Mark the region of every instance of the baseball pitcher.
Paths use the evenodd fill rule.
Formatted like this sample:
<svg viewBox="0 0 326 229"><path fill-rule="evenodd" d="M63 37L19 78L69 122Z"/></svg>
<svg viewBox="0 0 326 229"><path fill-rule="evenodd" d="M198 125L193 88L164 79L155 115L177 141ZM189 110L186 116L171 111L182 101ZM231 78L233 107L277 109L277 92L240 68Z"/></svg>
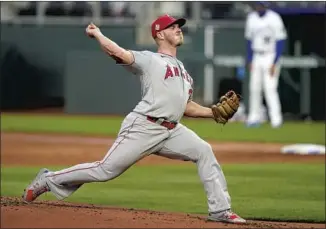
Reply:
<svg viewBox="0 0 326 229"><path fill-rule="evenodd" d="M240 96L233 91L228 92L220 98L219 102L209 107L204 107L192 101L194 81L181 61L176 58L177 48L183 44L183 36L181 28L186 22L184 18L176 19L168 15L163 15L155 20L151 26L152 37L158 46L157 52L145 51L126 50L110 39L102 34L98 27L92 23L86 29L87 35L97 41L104 52L114 59L117 63L138 77L141 83L141 91L142 99L126 117L123 121L116 140L102 160L91 163L80 164L58 171L51 171L47 169L41 169L34 180L24 189L23 202L30 203L44 192L52 192L57 199L61 200L71 195L84 184L94 182L105 182L116 178L138 161L150 154L154 154L169 158L195 162L198 169L198 174L206 192L209 214L207 219L232 223L242 223L247 222L231 211L231 201L223 171L217 161L210 145L191 130L179 122L183 116L211 118L218 124L226 124L238 109Z"/></svg>
<svg viewBox="0 0 326 229"><path fill-rule="evenodd" d="M256 2L254 6L256 10L248 14L245 27L245 37L247 41L247 62L249 65L250 76L249 87L249 107L247 124L249 127L260 125L260 114L262 103L262 91L264 91L265 98L272 127L276 128L282 125L283 121L279 96L277 91L280 71L280 60L287 34L282 19L279 14L267 8L269 4L266 2Z"/></svg>

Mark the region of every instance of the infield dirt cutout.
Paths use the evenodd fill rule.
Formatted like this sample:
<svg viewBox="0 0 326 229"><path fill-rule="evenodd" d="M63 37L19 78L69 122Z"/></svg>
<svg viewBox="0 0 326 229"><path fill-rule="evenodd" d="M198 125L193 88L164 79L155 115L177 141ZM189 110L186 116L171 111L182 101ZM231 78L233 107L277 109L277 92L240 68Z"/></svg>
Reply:
<svg viewBox="0 0 326 229"><path fill-rule="evenodd" d="M31 204L24 204L19 197L1 197L1 228L17 228L21 227L28 228L325 228L325 224L254 221L250 220L244 225L239 225L211 222L205 222L206 215L200 215L151 211L85 204L70 203L62 201L36 201ZM3 166L16 166L23 165L28 166L59 165L70 166L76 164L101 160L114 140L107 137L70 136L66 135L10 133L2 133L1 140L1 158ZM230 163L250 163L257 162L261 163L276 162L288 162L324 163L324 156L310 155L311 156L288 155L280 154L281 144L261 143L211 143L217 159L221 164ZM152 155L138 162L135 166L147 164L191 163L168 159Z"/></svg>

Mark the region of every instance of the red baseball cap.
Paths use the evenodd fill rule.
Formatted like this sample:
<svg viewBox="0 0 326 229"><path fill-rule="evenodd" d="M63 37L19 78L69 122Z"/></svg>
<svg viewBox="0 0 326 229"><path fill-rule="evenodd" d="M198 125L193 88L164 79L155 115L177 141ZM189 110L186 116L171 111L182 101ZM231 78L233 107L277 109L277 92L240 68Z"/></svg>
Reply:
<svg viewBox="0 0 326 229"><path fill-rule="evenodd" d="M186 19L182 18L177 19L169 15L166 14L159 17L153 22L151 26L152 36L154 39L156 36L157 32L159 32L165 29L174 24L178 24L181 28L186 23Z"/></svg>

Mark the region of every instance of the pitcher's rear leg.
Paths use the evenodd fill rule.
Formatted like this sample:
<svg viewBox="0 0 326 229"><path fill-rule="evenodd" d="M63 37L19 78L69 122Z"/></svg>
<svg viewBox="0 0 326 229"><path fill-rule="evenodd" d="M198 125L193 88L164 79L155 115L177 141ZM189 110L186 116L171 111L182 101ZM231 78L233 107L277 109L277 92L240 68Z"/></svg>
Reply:
<svg viewBox="0 0 326 229"><path fill-rule="evenodd" d="M38 172L38 173L35 178L27 187L24 191L22 198L25 203L29 203L33 201L40 195L46 192L50 191L50 189L46 182L46 175L49 171L48 169L44 168Z"/></svg>
<svg viewBox="0 0 326 229"><path fill-rule="evenodd" d="M131 116L126 118L128 122L124 123L117 139L106 155L103 160L92 163L85 163L77 165L58 171L38 174L32 183L26 190L23 195L23 200L26 202L30 202L36 199L40 195L46 191L50 191L55 195L57 199L61 200L69 196L81 187L84 183L99 182L103 182L111 180L119 176L135 163L149 154L151 150L155 150L155 146L157 145L167 138L167 132L162 128L151 128L150 124L147 126L143 123L148 121L140 120ZM32 194L33 198L29 198L28 192ZM37 188L32 189L30 188L37 184ZM38 190L45 190L43 192Z"/></svg>

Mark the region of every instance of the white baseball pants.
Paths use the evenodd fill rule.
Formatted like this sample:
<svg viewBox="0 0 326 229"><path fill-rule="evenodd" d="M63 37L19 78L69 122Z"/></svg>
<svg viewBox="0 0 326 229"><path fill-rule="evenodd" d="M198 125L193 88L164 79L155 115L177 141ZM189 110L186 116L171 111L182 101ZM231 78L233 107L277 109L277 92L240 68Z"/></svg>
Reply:
<svg viewBox="0 0 326 229"><path fill-rule="evenodd" d="M227 183L224 174L220 165L217 161L211 147L207 142L200 138L197 134L180 123L175 129L169 130L155 123L149 122L142 116L132 112L127 116L123 122L117 138L115 142L101 161L76 165L59 171L49 172L47 176L47 182L53 194L59 199L64 199L71 195L85 183L98 182L105 182L113 179L119 176L138 161L151 154L155 154L163 157L194 162L197 167L199 177L204 187L206 193L209 212L218 212L230 209L231 203L231 199L227 187Z"/></svg>
<svg viewBox="0 0 326 229"><path fill-rule="evenodd" d="M272 126L276 127L282 124L283 121L281 109L281 105L277 89L278 89L278 85L281 65L278 62L273 76L270 73L270 69L273 63L275 57L275 53L266 53L264 54L254 54L251 68L249 86L249 102L248 123L260 123L262 100L263 96L262 91L264 91L265 98L268 110L270 121Z"/></svg>

